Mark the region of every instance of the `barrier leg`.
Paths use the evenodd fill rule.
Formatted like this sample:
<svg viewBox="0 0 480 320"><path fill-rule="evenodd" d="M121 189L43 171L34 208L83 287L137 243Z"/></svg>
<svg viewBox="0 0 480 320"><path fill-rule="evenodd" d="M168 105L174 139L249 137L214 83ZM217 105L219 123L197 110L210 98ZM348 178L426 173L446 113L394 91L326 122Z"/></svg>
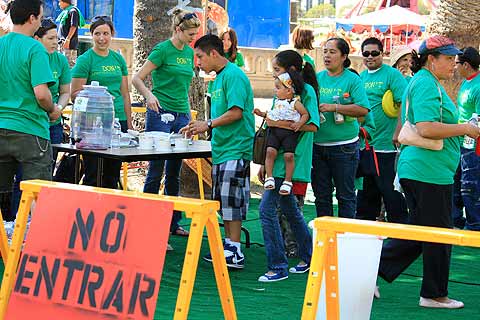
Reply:
<svg viewBox="0 0 480 320"><path fill-rule="evenodd" d="M174 320L186 320L188 317L189 308L195 280L203 234L203 232L208 216L193 212L192 217L189 236L186 251L177 299L174 316Z"/></svg>
<svg viewBox="0 0 480 320"><path fill-rule="evenodd" d="M326 258L327 248L327 236L325 230L317 230L317 232L314 244L312 257L306 289L305 298L302 313L302 320L306 320L315 319L318 307L318 302Z"/></svg>
<svg viewBox="0 0 480 320"><path fill-rule="evenodd" d="M339 320L339 302L338 279L338 269L337 234L333 231L329 231L327 234L327 252L325 273L326 295L326 302L327 320Z"/></svg>
<svg viewBox="0 0 480 320"><path fill-rule="evenodd" d="M8 244L8 240L4 224L3 223L3 217L0 210L0 236L0 251L1 255L4 265L8 264L7 263L8 257L8 250L9 246Z"/></svg>
<svg viewBox="0 0 480 320"><path fill-rule="evenodd" d="M6 312L10 295L15 279L18 262L20 255L25 234L26 226L32 203L35 197L34 192L23 190L20 204L16 219L16 223L13 235L12 243L9 249L8 259L6 265L0 291L0 319L4 319Z"/></svg>
<svg viewBox="0 0 480 320"><path fill-rule="evenodd" d="M232 290L225 258L223 244L218 221L215 215L210 215L207 221L207 232L210 250L212 256L212 260L217 286L219 293L225 320L229 320L233 319L237 319Z"/></svg>
<svg viewBox="0 0 480 320"><path fill-rule="evenodd" d="M202 160L203 159L198 158L197 160L196 158L197 174L199 188L200 198L202 200L204 200L204 192L203 179Z"/></svg>

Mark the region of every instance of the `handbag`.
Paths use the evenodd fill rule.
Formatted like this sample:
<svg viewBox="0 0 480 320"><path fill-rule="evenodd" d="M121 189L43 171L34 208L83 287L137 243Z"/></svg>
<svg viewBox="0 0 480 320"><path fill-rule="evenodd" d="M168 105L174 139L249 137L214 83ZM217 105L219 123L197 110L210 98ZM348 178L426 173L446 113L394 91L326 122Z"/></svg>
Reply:
<svg viewBox="0 0 480 320"><path fill-rule="evenodd" d="M364 138L365 144L365 148L362 150L360 150L360 157L359 164L357 168L356 175L357 178L361 177L372 176L380 176L377 157L373 147L369 143L367 137L368 135L365 129L361 127L360 130Z"/></svg>
<svg viewBox="0 0 480 320"><path fill-rule="evenodd" d="M264 165L265 163L267 143L267 138L268 130L265 126L265 119L264 119L260 127L256 132L254 136L253 157L253 162L257 164Z"/></svg>
<svg viewBox="0 0 480 320"><path fill-rule="evenodd" d="M438 151L443 149L443 139L433 139L422 137L418 132L415 126L408 119L408 114L409 102L408 95L407 93L406 102L406 119L401 129L398 137L398 141L403 145L407 145L420 147L426 149ZM440 95L440 122L442 122L442 115L443 111L442 106L442 94L439 86L436 84L438 90ZM412 84L410 88L414 85Z"/></svg>

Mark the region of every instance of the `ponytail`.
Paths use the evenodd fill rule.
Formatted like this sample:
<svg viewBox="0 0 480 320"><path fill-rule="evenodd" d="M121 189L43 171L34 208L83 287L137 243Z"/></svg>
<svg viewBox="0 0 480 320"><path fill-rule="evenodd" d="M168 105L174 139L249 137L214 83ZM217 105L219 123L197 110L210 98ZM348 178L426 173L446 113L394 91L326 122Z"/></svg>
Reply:
<svg viewBox="0 0 480 320"><path fill-rule="evenodd" d="M314 90L316 94L317 100L317 105L319 102L319 87L315 71L312 65L308 62L307 61L304 65L301 73L303 77L305 83L306 83L313 87Z"/></svg>

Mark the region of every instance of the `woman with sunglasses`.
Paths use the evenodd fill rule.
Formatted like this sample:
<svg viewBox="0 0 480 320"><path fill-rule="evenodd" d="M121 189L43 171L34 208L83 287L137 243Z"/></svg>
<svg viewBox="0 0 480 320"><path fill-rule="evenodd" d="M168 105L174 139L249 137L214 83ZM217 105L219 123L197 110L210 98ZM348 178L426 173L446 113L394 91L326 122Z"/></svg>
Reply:
<svg viewBox="0 0 480 320"><path fill-rule="evenodd" d="M90 26L90 30L93 41L93 47L87 51L78 58L75 66L72 71L72 98L73 100L82 89L84 84L89 84L93 81L98 81L101 86L105 86L110 94L114 97L114 113L116 118L119 118L122 132L126 132L128 128L132 128L131 113L131 105L128 87L128 72L126 63L123 57L118 53L110 49L110 47L114 33L114 26L109 16L98 16L93 18ZM121 165L121 161L105 159L104 161L102 187L117 189L118 185ZM96 186L97 169L97 158L90 156L84 156L85 170L84 184L92 186Z"/></svg>
<svg viewBox="0 0 480 320"><path fill-rule="evenodd" d="M447 94L440 81L452 79L455 66L455 55L462 53L454 45L453 41L443 36L433 36L423 41L419 48L419 55L413 52L413 63L412 70L415 74L406 88L402 104L402 119L404 123L407 118L415 126L419 135L429 139L443 140L443 148L437 151L411 145L402 145L397 171L410 213L410 223L415 225L445 228L453 228L452 217L452 206L454 175L460 159L460 138L467 135L475 139L480 136L480 129L468 123L458 124L459 111ZM449 273L452 245L394 239L392 239L383 246L380 263L379 274L385 281L392 282L423 253L423 277L419 302L420 307L454 309L463 307L464 303L448 298Z"/></svg>
<svg viewBox="0 0 480 320"><path fill-rule="evenodd" d="M359 125L357 118L366 116L369 111L369 102L361 79L354 73L347 69L351 63L348 57L350 51L348 43L344 39L338 38L331 38L324 44L324 63L326 70L319 72L317 78L319 85L319 109L324 115L326 119L320 126L314 137L312 172L312 186L314 193L317 216L333 216L332 192L334 184L336 189L336 197L338 201L338 216L346 218L354 218L356 210L356 199L354 183L359 158L358 143Z"/></svg>
<svg viewBox="0 0 480 320"><path fill-rule="evenodd" d="M173 34L171 38L156 45L152 50L145 63L133 78L132 82L136 89L145 97L147 106L146 121L146 131L160 131L170 133L178 133L180 129L186 126L190 120L190 107L188 93L191 81L194 75L194 51L189 45L197 36L201 23L197 16L193 13L178 9L173 13L172 30ZM150 161L149 168L143 192L158 194L165 166L165 195L178 196L180 188L180 172L182 160L158 160ZM181 218L181 213L175 210L171 225L172 234L187 236L188 232L184 230L178 224ZM150 92L144 82L151 73L153 88Z"/></svg>

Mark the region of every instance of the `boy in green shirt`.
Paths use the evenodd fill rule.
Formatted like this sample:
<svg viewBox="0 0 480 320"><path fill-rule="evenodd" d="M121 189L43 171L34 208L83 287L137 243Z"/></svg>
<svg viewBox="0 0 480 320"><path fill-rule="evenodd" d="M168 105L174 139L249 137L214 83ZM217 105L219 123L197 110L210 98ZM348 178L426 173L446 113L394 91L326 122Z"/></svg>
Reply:
<svg viewBox="0 0 480 320"><path fill-rule="evenodd" d="M203 121L194 121L180 131L193 135L212 130L212 161L213 199L220 201L222 215L225 227L225 240L224 249L227 266L239 269L243 269L245 260L240 247L240 240L241 226L248 210L250 179L250 163L252 159L254 130L253 103L253 92L249 80L243 71L224 57L223 42L215 35L206 35L197 40L194 46L200 68L207 72L215 71L217 75L212 84L211 120ZM204 259L211 262L211 257L209 253Z"/></svg>
<svg viewBox="0 0 480 320"><path fill-rule="evenodd" d="M474 145L471 149L465 148L466 144L461 145L461 157L460 166L461 174L460 183L454 183L454 196L461 197L465 208L466 216L465 227L467 230L480 231L480 157L476 156ZM458 94L457 102L459 111L459 123L465 123L469 121L474 113L480 115L480 75L479 77L480 55L478 50L472 47L468 47L463 50L462 54L457 55L455 60L457 73L464 79L460 87ZM458 209L454 205L453 214L454 224L461 223L463 216L462 208ZM459 188L455 188L458 184Z"/></svg>
<svg viewBox="0 0 480 320"><path fill-rule="evenodd" d="M382 200L385 205L388 221L398 223L406 223L408 214L405 200L399 192L394 190L393 183L395 176L395 161L397 153L396 147L393 143L393 137L397 122L397 117L389 117L385 112L382 106L382 100L385 94L389 89L393 94L393 101L397 104L401 103L403 94L407 85L406 81L400 72L396 69L383 63L383 44L375 37L365 39L361 46L364 64L368 68L359 75L363 82L374 118L375 128L375 134L372 138L371 144L374 148L377 155L379 171L379 176L365 176L363 183L363 190L359 190L357 194L357 209L356 218L375 221L381 212Z"/></svg>
<svg viewBox="0 0 480 320"><path fill-rule="evenodd" d="M41 43L33 39L33 35L40 26L43 15L42 0L16 0L9 3L8 9L14 26L12 32L0 38L0 80L2 84L0 90L0 193L10 192L12 186L13 178L19 164L23 170L23 180L38 179L51 180L52 149L50 144L49 127L49 120L54 121L61 115L61 111L53 103L51 94L48 87L54 80L49 65L49 60L47 52Z"/></svg>

